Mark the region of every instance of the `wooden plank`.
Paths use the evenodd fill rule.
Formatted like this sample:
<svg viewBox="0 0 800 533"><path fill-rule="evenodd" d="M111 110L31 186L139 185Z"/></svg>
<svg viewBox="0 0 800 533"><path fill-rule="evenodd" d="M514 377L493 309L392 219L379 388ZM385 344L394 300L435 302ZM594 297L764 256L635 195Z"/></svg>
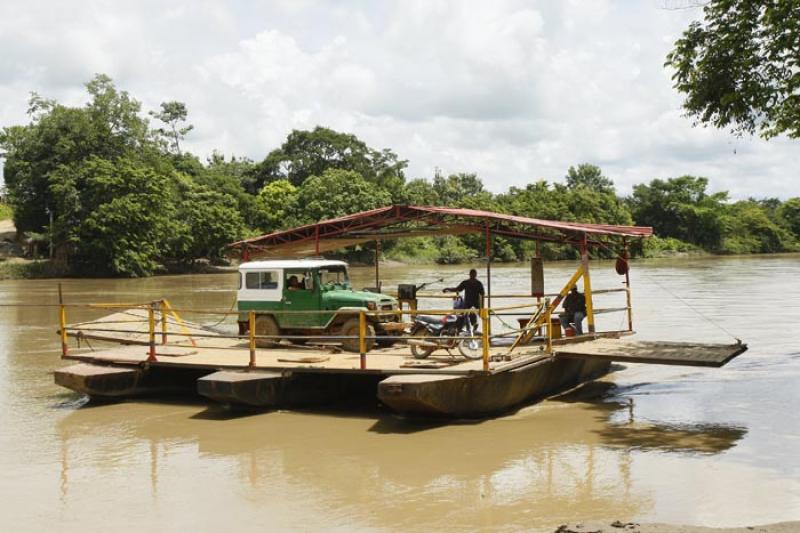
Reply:
<svg viewBox="0 0 800 533"><path fill-rule="evenodd" d="M556 358L582 358L601 359L622 362L692 366L720 367L747 350L747 344L723 344L653 341L640 341L625 339L609 339L605 338L557 347L555 353Z"/></svg>
<svg viewBox="0 0 800 533"><path fill-rule="evenodd" d="M328 361L330 358L330 356L324 355L289 355L285 356L279 356L277 359L278 362L301 363L320 363Z"/></svg>

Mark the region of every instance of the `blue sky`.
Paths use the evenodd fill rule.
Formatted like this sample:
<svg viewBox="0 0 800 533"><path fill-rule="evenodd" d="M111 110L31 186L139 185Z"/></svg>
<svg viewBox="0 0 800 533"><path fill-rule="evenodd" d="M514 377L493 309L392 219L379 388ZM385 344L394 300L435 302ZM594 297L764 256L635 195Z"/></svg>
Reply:
<svg viewBox="0 0 800 533"><path fill-rule="evenodd" d="M443 172L476 172L494 193L540 179L561 180L570 164L597 163L625 195L635 183L685 174L708 176L714 190L729 190L733 197L798 196L797 140L737 138L727 132L692 126L691 120L682 116L680 96L671 88L670 72L663 68L665 54L689 21L702 15L699 9L667 10L664 0L628 1L484 1L322 2L303 0L281 2L145 1L137 2L4 0L0 12L0 125L23 123L30 90L75 106L85 101L84 83L99 71L107 74L151 111L166 99L186 102L195 128L183 146L204 158L214 150L260 160L292 131L322 125L356 134L374 148L389 147L409 162L408 177L431 177L438 166Z"/></svg>

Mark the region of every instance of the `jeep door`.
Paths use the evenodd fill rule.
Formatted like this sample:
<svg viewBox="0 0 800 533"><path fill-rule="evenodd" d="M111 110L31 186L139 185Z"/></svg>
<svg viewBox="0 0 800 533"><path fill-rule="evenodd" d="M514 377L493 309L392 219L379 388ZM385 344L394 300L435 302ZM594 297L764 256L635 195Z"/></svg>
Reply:
<svg viewBox="0 0 800 533"><path fill-rule="evenodd" d="M283 306L284 310L292 312L283 314L279 318L279 324L281 328L298 328L319 327L324 325L324 317L319 313L321 301L319 288L312 270L288 269L284 272ZM310 311L305 314L301 311Z"/></svg>
<svg viewBox="0 0 800 533"><path fill-rule="evenodd" d="M247 312L251 310L259 312L282 309L282 272L278 269L268 269L264 270L245 270L240 273L240 287L237 295L238 309L240 313L239 321L244 321L248 319Z"/></svg>

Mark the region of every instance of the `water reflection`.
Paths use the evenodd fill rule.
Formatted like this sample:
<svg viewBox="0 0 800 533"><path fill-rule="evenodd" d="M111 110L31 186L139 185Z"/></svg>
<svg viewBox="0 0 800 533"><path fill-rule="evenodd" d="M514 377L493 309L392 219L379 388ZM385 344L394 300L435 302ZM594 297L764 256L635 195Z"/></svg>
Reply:
<svg viewBox="0 0 800 533"><path fill-rule="evenodd" d="M636 421L631 402L618 396L614 383L597 382L501 419L448 423L404 419L377 409L250 413L192 402L164 403L133 402L74 410L57 425L62 447L62 498L69 497L70 448L83 449L90 435L104 435L91 457L92 468L103 471L120 461L120 447L138 451L147 458L152 498L158 498L161 462L166 458L168 463L203 460L237 467L224 470L225 484L245 484L254 505L265 499L291 500L315 494L324 513L343 513L362 526L371 526L374 509L397 516L423 511L439 518L451 515L453 501L473 501L473 519L492 505L511 513L531 513L535 516L585 517L594 513L604 516L637 516L653 505L651 492L636 484L631 474L632 451L660 450L677 453L706 454L726 451L747 433L741 428L711 425L681 427ZM628 421L622 425L611 421L622 414ZM280 496L275 495L276 482L281 488ZM452 515L449 520L466 520ZM213 483L224 482L216 476Z"/></svg>
<svg viewBox="0 0 800 533"><path fill-rule="evenodd" d="M587 408L596 410L603 423L602 429L596 430L603 444L630 450L709 454L721 453L731 448L748 433L746 428L727 424L700 423L694 424L676 424L635 419L635 399L629 396L623 397L618 394L624 391L616 384L605 381L600 381L587 384L575 390L552 399L554 401L571 403L578 402L584 403ZM645 383L638 386L629 386L624 388L625 393L629 393L638 388L649 384ZM624 422L617 422L622 417ZM623 413L624 417L617 416Z"/></svg>

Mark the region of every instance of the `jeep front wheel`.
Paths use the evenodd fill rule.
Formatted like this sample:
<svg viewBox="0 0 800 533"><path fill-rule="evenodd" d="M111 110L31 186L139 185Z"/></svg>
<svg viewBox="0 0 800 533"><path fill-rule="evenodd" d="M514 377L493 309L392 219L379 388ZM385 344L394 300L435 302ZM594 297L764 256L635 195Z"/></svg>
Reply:
<svg viewBox="0 0 800 533"><path fill-rule="evenodd" d="M360 353L359 338L359 318L351 318L344 323L341 328L341 335L350 338L342 339L342 346L346 351ZM373 347L375 343L375 329L373 325L368 322L366 325L365 337L374 337L365 339L366 350L370 351Z"/></svg>

